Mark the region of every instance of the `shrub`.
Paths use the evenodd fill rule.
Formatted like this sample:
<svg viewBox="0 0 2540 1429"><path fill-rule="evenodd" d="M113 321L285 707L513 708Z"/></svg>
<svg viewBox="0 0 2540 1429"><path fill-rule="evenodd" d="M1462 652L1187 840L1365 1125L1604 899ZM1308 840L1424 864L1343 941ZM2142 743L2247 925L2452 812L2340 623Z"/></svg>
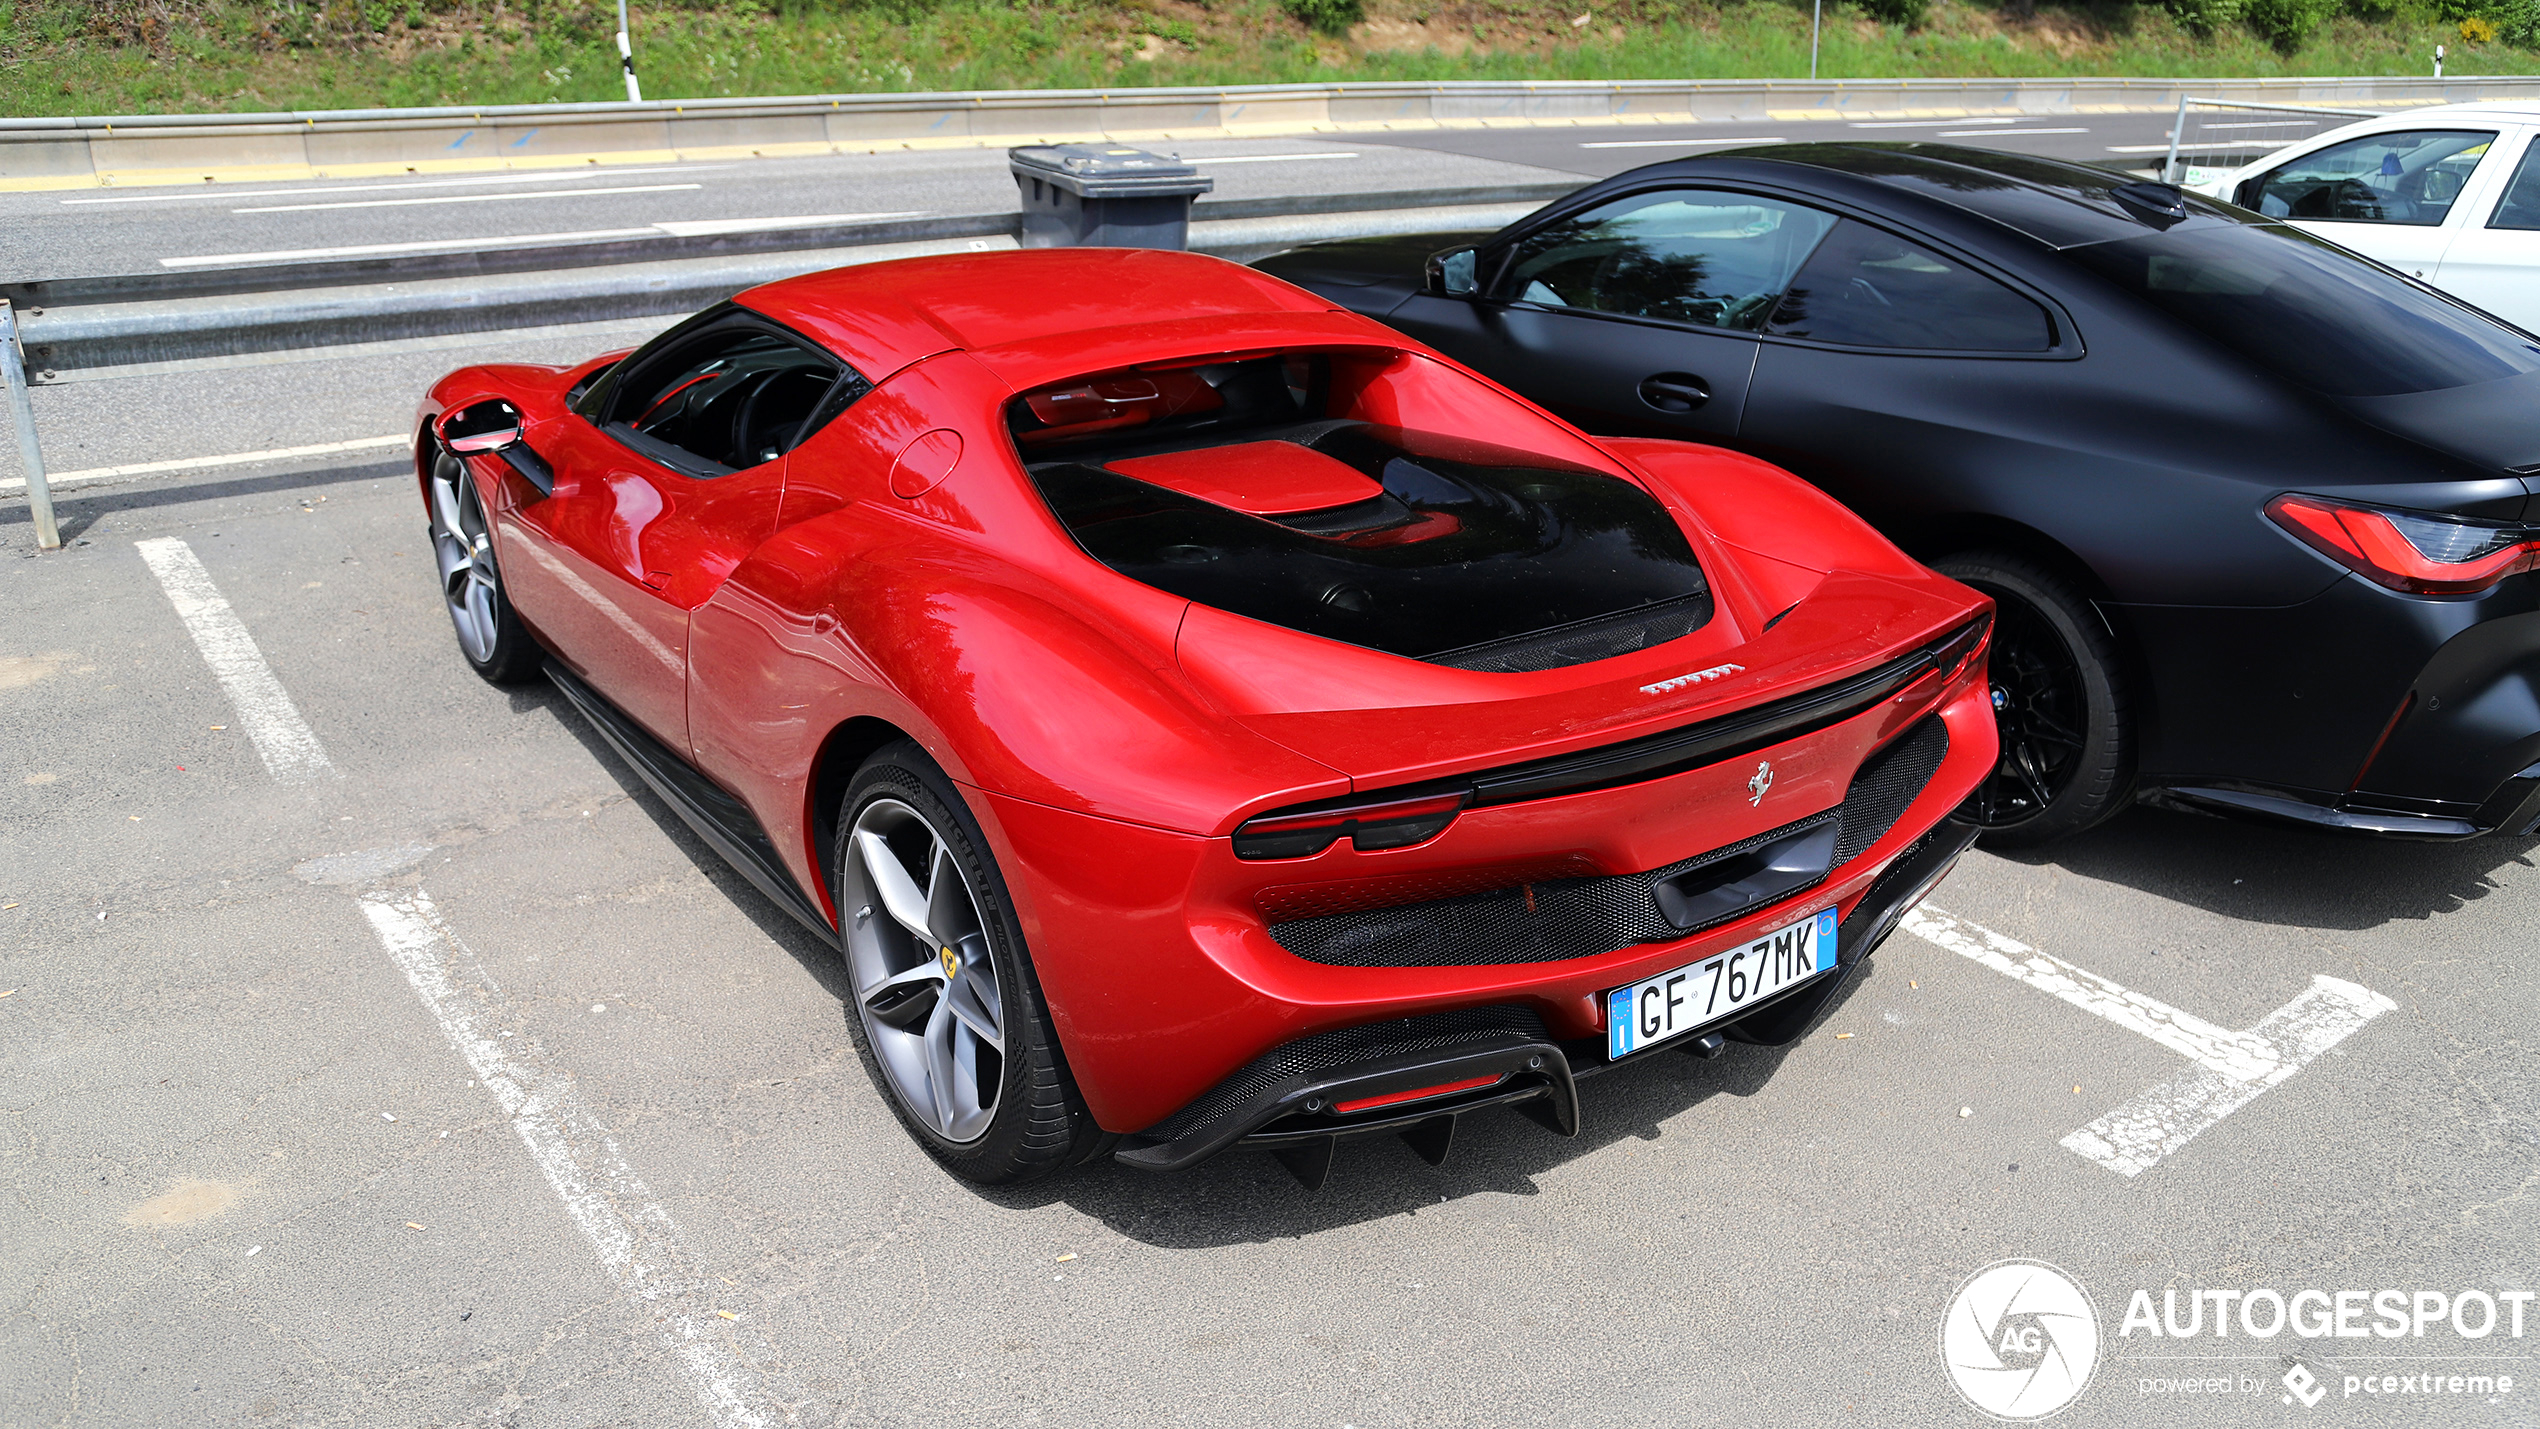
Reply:
<svg viewBox="0 0 2540 1429"><path fill-rule="evenodd" d="M1282 7L1292 16L1316 31L1335 36L1345 34L1349 28L1363 18L1361 0L1281 0Z"/></svg>
<svg viewBox="0 0 2540 1429"><path fill-rule="evenodd" d="M2460 21L2458 31L2463 41L2474 44L2492 43L2498 36L2497 26L2482 16L2472 16Z"/></svg>
<svg viewBox="0 0 2540 1429"><path fill-rule="evenodd" d="M2245 0L2241 16L2251 28L2281 51L2292 52L2338 12L2341 0Z"/></svg>
<svg viewBox="0 0 2540 1429"><path fill-rule="evenodd" d="M1875 19L1909 28L1918 28L1928 19L1930 5L1929 0L1861 0L1862 8Z"/></svg>
<svg viewBox="0 0 2540 1429"><path fill-rule="evenodd" d="M2208 35L2239 20L2242 15L2244 0L2167 0L2168 7L2186 29L2199 35Z"/></svg>

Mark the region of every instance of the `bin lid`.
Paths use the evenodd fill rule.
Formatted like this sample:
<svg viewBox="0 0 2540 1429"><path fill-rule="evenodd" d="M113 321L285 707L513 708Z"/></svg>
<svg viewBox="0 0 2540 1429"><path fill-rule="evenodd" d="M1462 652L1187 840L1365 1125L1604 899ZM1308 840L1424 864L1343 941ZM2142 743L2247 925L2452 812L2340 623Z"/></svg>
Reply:
<svg viewBox="0 0 2540 1429"><path fill-rule="evenodd" d="M1177 158L1126 146L1101 144L1027 145L1009 149L1009 168L1018 177L1035 177L1083 197L1195 195L1213 190L1213 179L1199 175L1195 167Z"/></svg>

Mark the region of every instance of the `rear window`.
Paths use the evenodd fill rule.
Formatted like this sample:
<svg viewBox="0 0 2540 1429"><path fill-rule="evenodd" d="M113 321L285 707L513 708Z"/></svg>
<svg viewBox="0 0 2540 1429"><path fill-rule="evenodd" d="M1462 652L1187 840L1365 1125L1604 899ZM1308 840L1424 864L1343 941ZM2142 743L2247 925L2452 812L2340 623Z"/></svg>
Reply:
<svg viewBox="0 0 2540 1429"><path fill-rule="evenodd" d="M1624 479L1561 459L1399 424L1416 410L1382 421L1358 396L1369 362L1363 355L1290 354L1239 361L1125 370L1027 392L1009 407L1009 424L1028 472L1048 506L1087 554L1125 576L1194 601L1317 636L1449 666L1502 673L1554 668L1632 652L1697 630L1712 613L1707 582L1681 529L1652 495Z"/></svg>
<svg viewBox="0 0 2540 1429"><path fill-rule="evenodd" d="M2476 310L2436 295L2322 240L2283 225L2249 225L2175 232L2066 249L2066 255L2232 351L2311 389L2338 397L2395 395L2456 388L2540 370L2540 343Z"/></svg>

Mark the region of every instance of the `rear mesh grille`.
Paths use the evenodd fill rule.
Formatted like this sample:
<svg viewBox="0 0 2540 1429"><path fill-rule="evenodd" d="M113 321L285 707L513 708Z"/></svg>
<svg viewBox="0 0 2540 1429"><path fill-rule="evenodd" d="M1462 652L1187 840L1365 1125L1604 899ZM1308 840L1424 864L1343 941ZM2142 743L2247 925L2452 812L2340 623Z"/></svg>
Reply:
<svg viewBox="0 0 2540 1429"><path fill-rule="evenodd" d="M1141 1134L1157 1142L1169 1142L1214 1129L1222 1121L1260 1103L1288 1081L1306 1079L1386 1055L1442 1049L1512 1033L1538 1042L1551 1040L1541 1017L1530 1007L1508 1005L1463 1009L1318 1033L1275 1048L1233 1074L1194 1101Z"/></svg>
<svg viewBox="0 0 2540 1429"><path fill-rule="evenodd" d="M1498 673L1536 672L1620 656L1683 637L1707 623L1713 608L1708 591L1650 607L1425 657L1429 663L1479 672Z"/></svg>
<svg viewBox="0 0 2540 1429"><path fill-rule="evenodd" d="M1935 774L1948 749L1947 727L1938 715L1926 717L1903 736L1864 761L1848 789L1842 809L1843 826L1833 865L1838 868L1854 859L1886 835Z"/></svg>
<svg viewBox="0 0 2540 1429"><path fill-rule="evenodd" d="M1573 960L1687 935L1660 914L1652 890L1660 881L1778 839L1827 816L1821 814L1655 870L1633 874L1528 882L1450 898L1271 923L1268 931L1286 950L1312 963L1353 967L1426 967L1499 965ZM1947 726L1934 714L1863 763L1836 814L1842 824L1832 868L1839 869L1886 835L1935 773L1948 746Z"/></svg>

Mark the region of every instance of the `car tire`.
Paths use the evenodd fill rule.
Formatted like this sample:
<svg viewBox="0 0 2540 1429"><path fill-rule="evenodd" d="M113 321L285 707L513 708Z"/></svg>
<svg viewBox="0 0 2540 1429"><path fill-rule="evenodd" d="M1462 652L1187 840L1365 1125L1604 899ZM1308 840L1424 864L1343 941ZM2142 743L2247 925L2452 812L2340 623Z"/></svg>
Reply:
<svg viewBox="0 0 2540 1429"><path fill-rule="evenodd" d="M1997 605L1989 679L2002 737L2002 759L1957 814L1983 828L1982 842L1991 847L2032 847L2079 834L2116 813L2131 800L2134 764L2134 732L2118 647L2089 600L2069 578L2035 559L2001 552L1965 552L1934 562L1935 569L1992 597Z"/></svg>
<svg viewBox="0 0 2540 1429"><path fill-rule="evenodd" d="M842 801L832 863L852 1003L847 1020L867 1071L911 1136L951 1173L973 1183L998 1186L1034 1180L1099 1154L1109 1140L1093 1122L1064 1063L1005 884L961 795L918 744L903 740L874 753L856 773Z"/></svg>
<svg viewBox="0 0 2540 1429"><path fill-rule="evenodd" d="M463 657L482 678L497 685L519 684L540 674L545 655L509 603L496 562L490 525L474 482L460 459L446 452L435 453L428 482L428 530L446 611L450 615Z"/></svg>

